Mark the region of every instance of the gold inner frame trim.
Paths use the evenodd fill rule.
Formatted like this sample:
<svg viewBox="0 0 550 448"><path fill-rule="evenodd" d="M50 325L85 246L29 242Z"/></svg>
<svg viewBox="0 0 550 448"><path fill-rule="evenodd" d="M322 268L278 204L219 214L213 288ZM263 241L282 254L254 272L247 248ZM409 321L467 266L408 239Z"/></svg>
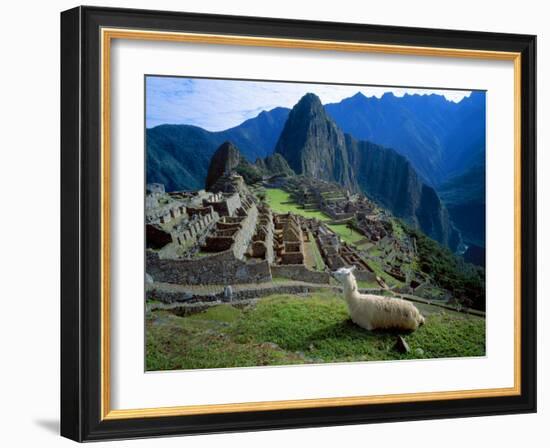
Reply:
<svg viewBox="0 0 550 448"><path fill-rule="evenodd" d="M101 35L101 227L101 365L101 420L178 416L218 413L243 412L359 405L510 396L521 395L521 178L521 53L448 48L393 45L297 39L287 39L224 35L152 31L132 29L101 28ZM110 362L110 152L110 51L112 39L122 39L224 45L229 45L354 52L361 53L376 53L431 57L449 57L513 61L514 67L514 269L514 387L504 388L414 393L271 401L147 408L115 410L110 408L111 395L110 382L111 375Z"/></svg>

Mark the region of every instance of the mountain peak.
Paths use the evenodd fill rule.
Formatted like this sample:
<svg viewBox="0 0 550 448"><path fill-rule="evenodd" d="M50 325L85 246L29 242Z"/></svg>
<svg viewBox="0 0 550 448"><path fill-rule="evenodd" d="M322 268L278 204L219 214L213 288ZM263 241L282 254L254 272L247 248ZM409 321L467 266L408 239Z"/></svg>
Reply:
<svg viewBox="0 0 550 448"><path fill-rule="evenodd" d="M322 104L319 97L312 93L306 93L298 102L294 107L293 110L322 110L323 108Z"/></svg>
<svg viewBox="0 0 550 448"><path fill-rule="evenodd" d="M383 100L392 100L396 98L396 97L393 92L389 91L383 94L380 99Z"/></svg>
<svg viewBox="0 0 550 448"><path fill-rule="evenodd" d="M338 182L353 191L357 191L358 189L346 151L344 135L327 113L316 95L309 93L301 98L291 111L286 122L275 149L275 152L283 156L292 170L298 174L305 174L311 177Z"/></svg>
<svg viewBox="0 0 550 448"><path fill-rule="evenodd" d="M367 97L360 91L359 91L351 97L349 98L354 99L367 99Z"/></svg>

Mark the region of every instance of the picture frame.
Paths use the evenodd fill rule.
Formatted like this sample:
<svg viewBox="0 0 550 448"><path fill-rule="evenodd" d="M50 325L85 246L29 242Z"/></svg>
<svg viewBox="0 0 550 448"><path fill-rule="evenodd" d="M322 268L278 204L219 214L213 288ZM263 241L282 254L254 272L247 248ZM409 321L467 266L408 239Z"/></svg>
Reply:
<svg viewBox="0 0 550 448"><path fill-rule="evenodd" d="M91 7L78 7L61 13L61 435L80 441L291 428L536 412L536 37L527 35L324 22ZM111 233L112 202L109 191L113 181L111 142L111 44L117 40L183 42L204 45L236 45L243 49L283 48L289 51L310 50L354 54L396 54L412 57L434 57L511 62L513 66L514 130L514 198L507 197L514 210L514 240L513 343L513 386L467 390L376 395L244 402L121 409L111 408L111 318L112 313L111 286L116 280L111 272L111 246L117 236Z"/></svg>

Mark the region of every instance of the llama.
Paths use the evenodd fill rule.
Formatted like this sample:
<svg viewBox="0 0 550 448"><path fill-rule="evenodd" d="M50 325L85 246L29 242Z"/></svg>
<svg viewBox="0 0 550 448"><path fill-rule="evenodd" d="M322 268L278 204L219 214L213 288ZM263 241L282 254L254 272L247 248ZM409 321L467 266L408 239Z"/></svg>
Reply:
<svg viewBox="0 0 550 448"><path fill-rule="evenodd" d="M351 319L357 325L370 331L377 329L394 329L409 330L413 331L423 324L425 320L416 307L408 301L369 294L360 294L358 290L357 283L353 271L355 267L350 268L340 268L332 274L343 286L345 299Z"/></svg>

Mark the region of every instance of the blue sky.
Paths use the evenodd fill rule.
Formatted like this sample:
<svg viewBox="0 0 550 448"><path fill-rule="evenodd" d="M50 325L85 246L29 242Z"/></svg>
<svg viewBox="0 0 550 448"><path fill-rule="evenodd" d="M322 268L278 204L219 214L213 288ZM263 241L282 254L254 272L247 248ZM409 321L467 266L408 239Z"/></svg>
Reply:
<svg viewBox="0 0 550 448"><path fill-rule="evenodd" d="M292 108L305 93L311 92L319 96L323 104L338 102L355 94L359 91L366 95L379 97L388 92L393 92L397 97L406 94L430 94L434 93L444 95L448 100L457 102L469 95L471 91L458 91L366 86L352 86L254 81L199 79L188 78L148 76L146 80L146 127L150 128L162 124L187 124L199 126L210 131L221 131L240 124L245 120L256 116L263 110L269 110L279 106Z"/></svg>

